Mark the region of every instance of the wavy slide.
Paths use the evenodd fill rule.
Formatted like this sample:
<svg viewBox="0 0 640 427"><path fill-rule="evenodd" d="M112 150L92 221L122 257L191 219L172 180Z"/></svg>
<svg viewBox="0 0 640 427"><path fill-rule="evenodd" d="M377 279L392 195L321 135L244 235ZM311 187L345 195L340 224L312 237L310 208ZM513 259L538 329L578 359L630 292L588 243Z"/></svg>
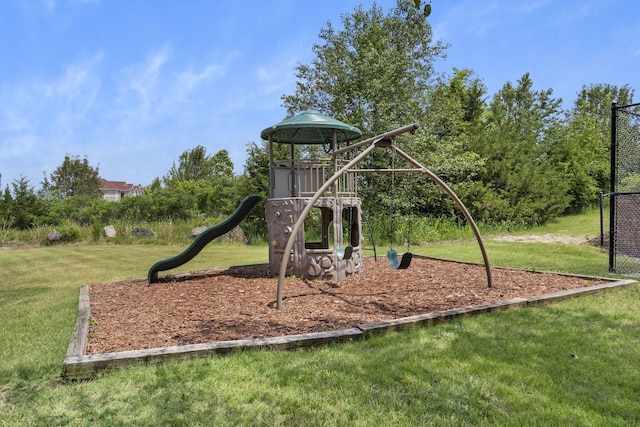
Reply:
<svg viewBox="0 0 640 427"><path fill-rule="evenodd" d="M188 248L181 253L173 257L156 262L150 269L148 273L148 285L158 281L158 272L176 268L186 263L192 259L209 243L214 239L230 231L242 221L263 197L254 194L247 197L241 202L236 210L224 221L207 229L197 237Z"/></svg>

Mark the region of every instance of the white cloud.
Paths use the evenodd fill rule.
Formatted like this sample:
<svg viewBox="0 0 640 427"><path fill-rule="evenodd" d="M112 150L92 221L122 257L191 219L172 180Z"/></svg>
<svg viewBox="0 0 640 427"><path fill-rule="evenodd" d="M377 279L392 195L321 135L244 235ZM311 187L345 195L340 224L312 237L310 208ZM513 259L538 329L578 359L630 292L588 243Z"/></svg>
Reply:
<svg viewBox="0 0 640 427"><path fill-rule="evenodd" d="M2 148L0 151L0 158L7 160L8 159L13 159L27 155L36 149L36 144L38 140L36 136L30 133L26 133L10 138L4 139L0 145Z"/></svg>
<svg viewBox="0 0 640 427"><path fill-rule="evenodd" d="M47 95L55 109L55 126L58 131L70 132L85 118L87 113L93 106L101 86L101 80L96 70L103 58L104 54L98 53L93 57L80 63L75 63L68 66L63 77L48 86Z"/></svg>
<svg viewBox="0 0 640 427"><path fill-rule="evenodd" d="M56 8L56 0L43 0L42 2L44 7L47 12L53 12Z"/></svg>
<svg viewBox="0 0 640 427"><path fill-rule="evenodd" d="M86 115L87 111L91 108L100 89L100 78L97 69L103 57L102 52L91 57L68 65L62 75L51 80L27 80L6 84L0 96L2 107L0 111L0 131L5 137L9 135L19 136L25 133L33 131L48 137L52 137L61 132L65 132L78 125Z"/></svg>
<svg viewBox="0 0 640 427"><path fill-rule="evenodd" d="M59 4L57 0L40 0L46 12L50 13L55 12L58 8ZM79 4L79 5L88 4L93 4L100 3L101 0L68 0L65 2L64 0L60 6Z"/></svg>
<svg viewBox="0 0 640 427"><path fill-rule="evenodd" d="M517 3L513 10L519 13L529 13L533 11L542 7L550 2L550 0L539 0L537 1L533 1L522 3Z"/></svg>
<svg viewBox="0 0 640 427"><path fill-rule="evenodd" d="M432 26L435 40L444 40L448 42L453 38L468 37L481 37L494 28L498 26L503 22L505 7L498 0L479 2L467 0L456 4L445 15L434 15Z"/></svg>
<svg viewBox="0 0 640 427"><path fill-rule="evenodd" d="M219 63L207 63L200 66L186 65L180 62L168 44L149 53L144 62L121 68L116 90L118 94L116 103L112 106L109 116L115 120L116 127L127 134L145 126L171 122L193 122L193 116L202 113L198 111L205 103L214 104L212 84L226 74L229 58ZM220 91L226 91L230 88L221 84Z"/></svg>
<svg viewBox="0 0 640 427"><path fill-rule="evenodd" d="M155 115L154 110L159 94L158 90L162 69L172 56L170 46L166 45L161 48L150 53L143 63L122 68L118 91L118 104L114 115L122 117L121 125L127 128L135 124L145 123L153 119Z"/></svg>
<svg viewBox="0 0 640 427"><path fill-rule="evenodd" d="M204 83L222 74L222 67L215 65L209 65L200 70L194 70L192 69L178 72L175 84L176 95L180 98L184 98Z"/></svg>
<svg viewBox="0 0 640 427"><path fill-rule="evenodd" d="M3 159L0 172L3 177L3 184L15 179L21 175L26 176L34 185L44 171L51 171L61 162L64 154L69 153L73 154L83 127L87 127L89 116L99 92L101 81L98 70L103 57L102 52L91 57L79 60L68 65L62 73L49 79L26 79L19 81L5 83L0 92L0 159Z"/></svg>

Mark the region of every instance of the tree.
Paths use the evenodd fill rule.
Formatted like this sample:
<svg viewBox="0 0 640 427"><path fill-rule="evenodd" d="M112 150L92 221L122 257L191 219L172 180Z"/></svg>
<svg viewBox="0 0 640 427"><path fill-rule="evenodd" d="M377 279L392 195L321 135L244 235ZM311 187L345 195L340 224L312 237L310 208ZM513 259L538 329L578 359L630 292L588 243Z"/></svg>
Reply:
<svg viewBox="0 0 640 427"><path fill-rule="evenodd" d="M568 193L571 199L567 212L577 212L596 203L599 191L607 191L609 186L609 152L607 138L602 134L603 126L595 115L583 109L579 109L569 116L569 123L559 137L549 145L549 161L553 163L555 168L564 176L564 180L569 184Z"/></svg>
<svg viewBox="0 0 640 427"><path fill-rule="evenodd" d="M484 99L486 95L486 85L468 69L454 69L453 75L441 77L428 94L428 103L422 131L417 133L412 151L417 159L427 166L450 186L465 203L475 202L468 188L474 187L474 181L484 168L485 162L481 156L470 149L472 139L482 132L487 107ZM431 185L422 184L413 186L407 183L416 195L416 203L424 203L413 208L424 214L436 216L460 214L452 200L444 193Z"/></svg>
<svg viewBox="0 0 640 427"><path fill-rule="evenodd" d="M55 193L63 197L80 196L87 196L93 198L97 198L101 197L102 193L100 189L101 181L99 175L99 168L91 166L86 156L81 159L77 156L73 157L67 154L64 159L63 163L50 175L49 180L45 175L42 186L44 192Z"/></svg>
<svg viewBox="0 0 640 427"><path fill-rule="evenodd" d="M611 103L616 100L620 105L632 104L633 90L626 85L620 88L607 84L596 84L587 86L583 86L576 99L572 108L567 114L568 123L564 132L549 144L549 161L563 176L564 181L569 185L568 194L571 200L566 212L576 212L597 203L599 191L608 191L610 178L610 160L609 155L611 128Z"/></svg>
<svg viewBox="0 0 640 427"><path fill-rule="evenodd" d="M233 173L234 165L230 158L227 150L221 150L212 156L208 155L204 146L199 145L182 153L179 158L178 165L174 162L167 175L163 178L164 183L169 187L173 187L179 182L185 181L212 180L219 178L233 178Z"/></svg>
<svg viewBox="0 0 640 427"><path fill-rule="evenodd" d="M564 212L569 205L568 184L549 160L549 151L564 124L561 118L560 99L553 99L551 89L535 91L530 77L527 72L515 86L508 82L502 88L493 98L489 106L486 128L475 142L473 148L486 161L484 171L479 177L484 185L474 210L482 220L505 221L521 225L530 225L542 223Z"/></svg>
<svg viewBox="0 0 640 427"><path fill-rule="evenodd" d="M234 164L230 158L227 150L223 149L214 154L211 158L212 166L213 164L212 173L213 176L219 178L230 178L230 179L234 177Z"/></svg>
<svg viewBox="0 0 640 427"><path fill-rule="evenodd" d="M21 176L19 180L14 180L11 185L12 189L12 196L6 190L4 198L7 205L7 222L10 226L22 229L26 229L37 224L39 218L42 213L42 205L32 186L29 185L29 180Z"/></svg>
<svg viewBox="0 0 640 427"><path fill-rule="evenodd" d="M356 7L353 13L341 16L343 29L337 29L329 22L319 35L323 43L312 46L315 57L310 64L300 64L296 69L297 82L295 93L281 97L289 115L312 108L361 129L365 138L419 121L426 115L427 95L434 73L433 66L437 58L444 56L445 46L440 42L434 42L431 27L427 20L431 6L422 8L421 3L408 0L398 0L397 5L386 13L374 3L367 11L361 6ZM377 211L383 214L391 207L391 179L388 175L366 174L364 178L363 188L377 189L364 199L364 209L373 216ZM363 162L363 167L387 167L391 164L390 153L383 151L375 154Z"/></svg>
<svg viewBox="0 0 640 427"><path fill-rule="evenodd" d="M627 84L619 88L617 86L608 84L593 84L588 86L584 85L578 94L571 111L572 117L586 113L594 116L600 127L600 134L608 143L610 134L611 105L614 101L620 106L632 104L634 92Z"/></svg>
<svg viewBox="0 0 640 427"><path fill-rule="evenodd" d="M240 201L240 196L237 192L237 180L234 174L234 166L227 150L221 150L211 156L207 154L205 147L199 145L182 153L179 158L178 165L174 163L168 174L163 177L165 189L157 188L159 181L154 181L154 190L151 194L157 199L161 197L168 201L177 197L183 200L179 203L169 202L182 211L171 214L184 216L215 215L223 215L231 213L235 207L235 203Z"/></svg>
<svg viewBox="0 0 640 427"><path fill-rule="evenodd" d="M312 49L317 57L308 65L301 64L296 69L296 93L282 97L289 115L312 108L360 128L366 136L382 133L400 125L408 124L421 118L426 104L426 96L430 80L434 74L433 65L436 59L442 56L445 48L441 42L434 42L431 27L426 19L427 13L419 10L412 1L399 0L396 7L386 14L374 4L369 11L358 6L353 13L341 16L344 29L336 30L329 21L326 28L321 30L319 37L325 43L314 45Z"/></svg>
<svg viewBox="0 0 640 427"><path fill-rule="evenodd" d="M484 100L486 93L486 86L468 69L459 70L455 69L453 75L447 78L440 79L428 95L428 103L424 126L426 130L425 145L418 150L416 156L426 164L432 166L432 170L442 178L452 183L464 181L476 175L483 163L478 154L469 150L471 139L483 129L485 111L487 107Z"/></svg>
<svg viewBox="0 0 640 427"><path fill-rule="evenodd" d="M10 190L8 184L5 188L4 192L0 198L0 228L7 228L11 227L10 209L12 202L12 198Z"/></svg>

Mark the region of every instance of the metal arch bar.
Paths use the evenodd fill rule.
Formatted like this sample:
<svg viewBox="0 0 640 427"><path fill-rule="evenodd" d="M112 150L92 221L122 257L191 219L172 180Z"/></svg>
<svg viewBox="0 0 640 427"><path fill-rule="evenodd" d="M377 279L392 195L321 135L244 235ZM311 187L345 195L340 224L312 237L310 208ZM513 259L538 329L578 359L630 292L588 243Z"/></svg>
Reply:
<svg viewBox="0 0 640 427"><path fill-rule="evenodd" d="M398 135L408 132L412 132L418 129L418 123L413 123L413 124L385 133L357 143L341 149L336 150L333 155L337 155L352 151L361 147L372 143L376 143L380 141L388 140Z"/></svg>
<svg viewBox="0 0 640 427"><path fill-rule="evenodd" d="M277 291L277 309L281 309L284 284L284 280L292 248L301 227L313 206L321 196L335 181L379 146L384 147L389 147L385 140L393 136L417 129L418 125L414 124L370 139L359 144L358 147L362 147L365 142L371 144L367 148L338 171L323 184L314 195L302 211L290 235L284 250L283 259L280 267ZM488 287L492 287L492 278L487 254L478 229L473 219L462 202L449 187L434 174L410 156L395 146L392 147L406 160L418 167L420 171L426 175L441 187L454 201L459 207L472 228L480 246L482 253L487 273ZM350 147L352 150L356 145Z"/></svg>
<svg viewBox="0 0 640 427"><path fill-rule="evenodd" d="M347 172L352 173L409 173L422 172L421 168L396 169L382 169L372 168L370 169L352 169Z"/></svg>
<svg viewBox="0 0 640 427"><path fill-rule="evenodd" d="M491 271L488 256L480 233L471 215L456 194L436 175L398 147L394 146L394 150L407 161L419 168L422 173L426 175L449 195L460 209L467 220L473 231L481 250L485 266L487 277L488 287L491 288L493 283Z"/></svg>

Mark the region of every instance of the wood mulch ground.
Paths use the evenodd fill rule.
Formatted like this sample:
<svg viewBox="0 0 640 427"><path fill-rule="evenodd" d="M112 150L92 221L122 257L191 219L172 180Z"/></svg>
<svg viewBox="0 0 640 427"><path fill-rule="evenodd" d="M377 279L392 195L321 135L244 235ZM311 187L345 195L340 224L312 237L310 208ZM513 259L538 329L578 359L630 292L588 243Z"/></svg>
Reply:
<svg viewBox="0 0 640 427"><path fill-rule="evenodd" d="M392 270L385 258L365 258L362 273L356 277L336 282L287 278L284 287L284 297L281 311L275 308L278 279L269 277L268 266L235 267L194 273L147 286L146 280L90 285L91 322L87 354L92 354L251 338L261 338L348 328L361 324L521 297L532 296L602 283L592 280L555 274L492 268L493 288L488 288L484 266L421 258L416 256L408 270Z"/></svg>

